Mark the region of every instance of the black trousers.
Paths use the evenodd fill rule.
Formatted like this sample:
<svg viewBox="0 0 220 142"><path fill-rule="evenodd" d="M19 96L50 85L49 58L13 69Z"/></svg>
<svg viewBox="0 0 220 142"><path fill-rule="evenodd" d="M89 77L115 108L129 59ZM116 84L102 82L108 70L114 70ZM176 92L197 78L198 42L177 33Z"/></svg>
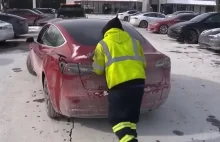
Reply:
<svg viewBox="0 0 220 142"><path fill-rule="evenodd" d="M136 122L137 124L139 120L140 110L141 105L144 92L144 87L137 87L139 88L135 88L117 89L109 90L108 100L109 104L108 109L109 107L108 114L108 120L112 127L114 132L114 127L119 124L124 122L127 123L129 122L136 125ZM118 136L118 137L121 142L121 139L127 135L133 136L135 137L131 140L128 141L131 142L137 142L138 140L136 139L137 135L136 128L126 127L125 127L114 133Z"/></svg>

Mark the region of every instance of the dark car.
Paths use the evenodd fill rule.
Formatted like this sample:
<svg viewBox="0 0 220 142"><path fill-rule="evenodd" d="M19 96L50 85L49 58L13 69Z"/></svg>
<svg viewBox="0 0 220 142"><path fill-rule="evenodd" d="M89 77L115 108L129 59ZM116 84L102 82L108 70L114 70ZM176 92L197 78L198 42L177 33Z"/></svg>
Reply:
<svg viewBox="0 0 220 142"><path fill-rule="evenodd" d="M32 10L28 9L9 9L5 10L5 13L7 13L15 15L20 16L27 19L27 21L28 25L37 25L37 21L41 19L43 19L47 16L46 15L38 13Z"/></svg>
<svg viewBox="0 0 220 142"><path fill-rule="evenodd" d="M200 34L205 30L216 28L220 28L220 13L212 12L208 12L210 13L205 13L198 16L197 16L189 21L176 24L172 26L168 29L168 36L172 38L176 39L182 42L184 41L185 42L189 44L193 44L198 43L198 39Z"/></svg>
<svg viewBox="0 0 220 142"><path fill-rule="evenodd" d="M167 15L167 17L172 17L179 14L186 13L197 14L193 11L177 11L171 14Z"/></svg>
<svg viewBox="0 0 220 142"><path fill-rule="evenodd" d="M167 34L168 30L169 27L175 24L182 22L188 21L197 16L198 16L197 14L189 13L183 13L176 15L172 17L167 18L160 21L158 21L154 23L149 24L148 27L148 31L149 31L162 34Z"/></svg>
<svg viewBox="0 0 220 142"><path fill-rule="evenodd" d="M4 13L0 13L0 20L8 23L12 24L15 35L16 36L22 35L23 34L27 34L29 29L28 26L26 19L18 16Z"/></svg>
<svg viewBox="0 0 220 142"><path fill-rule="evenodd" d="M84 7L80 4L75 3L73 4L62 4L58 11L57 19L58 18L75 18L82 17L86 17Z"/></svg>

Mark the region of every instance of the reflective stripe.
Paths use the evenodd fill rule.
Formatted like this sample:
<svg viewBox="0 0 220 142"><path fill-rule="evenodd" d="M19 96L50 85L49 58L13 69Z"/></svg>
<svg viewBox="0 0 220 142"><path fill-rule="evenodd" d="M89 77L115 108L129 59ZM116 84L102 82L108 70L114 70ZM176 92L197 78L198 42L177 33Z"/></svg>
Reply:
<svg viewBox="0 0 220 142"><path fill-rule="evenodd" d="M145 61L144 57L138 56L123 56L119 57L116 57L109 60L109 58L106 64L106 67L110 66L112 63L126 60L135 60L143 62Z"/></svg>
<svg viewBox="0 0 220 142"><path fill-rule="evenodd" d="M122 122L120 123L119 123L112 128L114 133L116 133L118 131L128 127L131 127L130 122Z"/></svg>
<svg viewBox="0 0 220 142"><path fill-rule="evenodd" d="M135 60L143 62L146 62L145 57L139 56L138 53L138 48L137 41L134 39L132 39L133 47L135 55L133 56L124 56L112 58L112 57L109 50L107 45L103 40L98 43L101 44L106 55L108 60L106 64L106 67L110 66L113 63L121 61L130 60Z"/></svg>
<svg viewBox="0 0 220 142"><path fill-rule="evenodd" d="M102 41L99 42L102 46L105 53L108 59L112 59L110 52L106 43L102 40Z"/></svg>
<svg viewBox="0 0 220 142"><path fill-rule="evenodd" d="M119 141L122 142L128 142L135 138L134 136L130 135L126 135Z"/></svg>
<svg viewBox="0 0 220 142"><path fill-rule="evenodd" d="M136 130L136 124L135 123L131 123L130 126L132 130Z"/></svg>
<svg viewBox="0 0 220 142"><path fill-rule="evenodd" d="M102 66L99 65L95 62L94 61L92 65L93 69L101 71L104 71L106 69L104 68L106 67Z"/></svg>

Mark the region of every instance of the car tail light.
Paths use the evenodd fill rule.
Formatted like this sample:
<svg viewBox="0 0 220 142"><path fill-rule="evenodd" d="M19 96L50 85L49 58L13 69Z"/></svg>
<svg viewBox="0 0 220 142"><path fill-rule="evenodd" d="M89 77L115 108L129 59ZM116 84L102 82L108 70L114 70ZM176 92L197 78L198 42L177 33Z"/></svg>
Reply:
<svg viewBox="0 0 220 142"><path fill-rule="evenodd" d="M156 67L159 68L159 67L164 68L170 68L171 67L171 63L170 58L166 57L166 58L159 60L156 62Z"/></svg>
<svg viewBox="0 0 220 142"><path fill-rule="evenodd" d="M78 64L72 63L67 63L62 66L60 66L61 70L62 73L66 75L78 75L89 74L93 72L92 65L80 64L76 63Z"/></svg>

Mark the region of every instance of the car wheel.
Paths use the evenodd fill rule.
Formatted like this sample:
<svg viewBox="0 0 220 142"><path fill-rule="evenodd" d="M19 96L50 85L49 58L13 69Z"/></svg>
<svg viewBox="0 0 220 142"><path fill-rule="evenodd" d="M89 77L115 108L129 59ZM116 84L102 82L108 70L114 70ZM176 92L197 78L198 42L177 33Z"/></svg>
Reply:
<svg viewBox="0 0 220 142"><path fill-rule="evenodd" d="M188 30L190 31L187 31L186 35L184 37L184 42L188 44L194 44L198 43L198 36L197 32L193 30Z"/></svg>
<svg viewBox="0 0 220 142"><path fill-rule="evenodd" d="M31 53L29 53L26 60L26 65L29 73L35 76L36 76L36 73L33 68L31 59L30 54Z"/></svg>
<svg viewBox="0 0 220 142"><path fill-rule="evenodd" d="M55 110L51 102L50 95L48 89L48 87L47 82L45 77L44 79L44 89L43 87L44 92L46 107L47 114L50 118L55 119L56 119L60 116L59 115Z"/></svg>
<svg viewBox="0 0 220 142"><path fill-rule="evenodd" d="M148 26L148 22L144 20L140 22L139 27L143 28L147 28Z"/></svg>
<svg viewBox="0 0 220 142"><path fill-rule="evenodd" d="M124 21L128 21L128 16L125 16L124 19Z"/></svg>
<svg viewBox="0 0 220 142"><path fill-rule="evenodd" d="M159 29L159 33L162 34L167 34L168 30L168 26L166 25L161 25Z"/></svg>

